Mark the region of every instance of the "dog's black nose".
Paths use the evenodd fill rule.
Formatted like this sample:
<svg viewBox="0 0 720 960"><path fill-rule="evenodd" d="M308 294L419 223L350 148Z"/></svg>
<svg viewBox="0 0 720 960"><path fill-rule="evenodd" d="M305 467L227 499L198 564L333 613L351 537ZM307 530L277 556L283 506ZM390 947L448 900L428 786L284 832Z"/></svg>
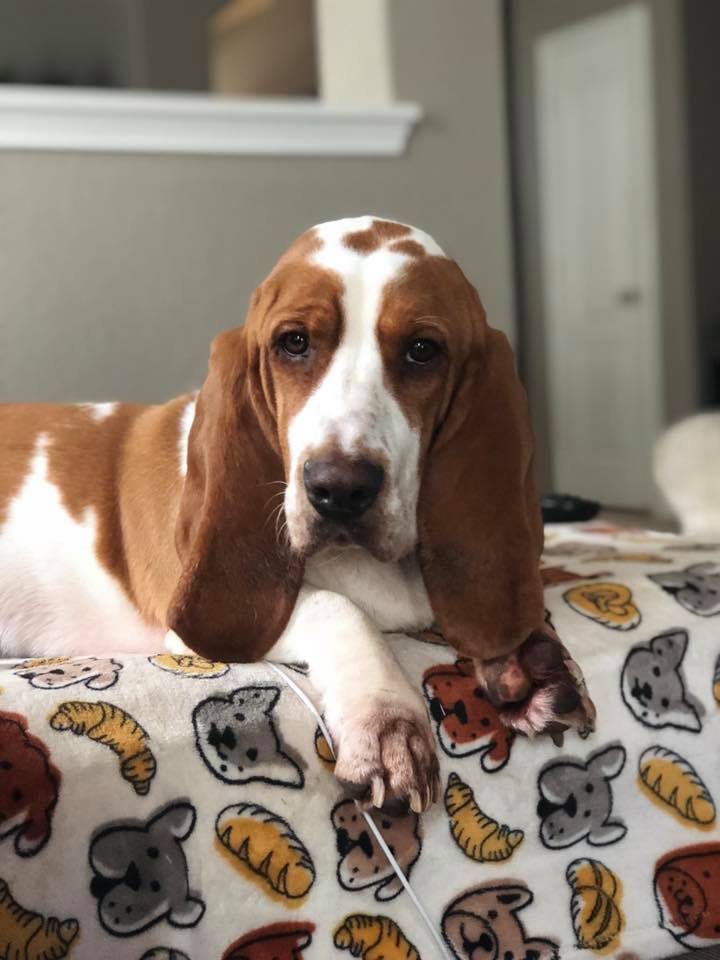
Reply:
<svg viewBox="0 0 720 960"><path fill-rule="evenodd" d="M306 461L303 468L303 480L308 499L316 511L323 517L340 522L348 521L357 518L369 509L375 501L382 487L384 479L384 470L381 466L364 459L337 458Z"/></svg>

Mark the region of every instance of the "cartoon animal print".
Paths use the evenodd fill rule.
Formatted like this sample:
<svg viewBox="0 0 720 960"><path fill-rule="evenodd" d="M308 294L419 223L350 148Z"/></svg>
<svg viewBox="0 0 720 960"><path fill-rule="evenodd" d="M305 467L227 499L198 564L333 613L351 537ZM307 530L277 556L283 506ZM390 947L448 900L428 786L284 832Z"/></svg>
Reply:
<svg viewBox="0 0 720 960"><path fill-rule="evenodd" d="M149 738L147 732L125 711L109 703L100 702L69 701L61 704L50 718L51 727L58 732L69 730L76 735L83 736L108 746L120 758L120 771L123 778L131 784L137 794L142 796L147 794L156 771L156 761L147 744Z"/></svg>
<svg viewBox="0 0 720 960"><path fill-rule="evenodd" d="M313 923L288 921L275 923L250 931L230 945L223 954L222 960L303 960L303 949L310 945L315 927Z"/></svg>
<svg viewBox="0 0 720 960"><path fill-rule="evenodd" d="M61 921L54 917L44 917L40 914L26 909L13 899L6 880L0 879L0 956L5 960L62 960L67 957L79 932L79 924L75 918Z"/></svg>
<svg viewBox="0 0 720 960"><path fill-rule="evenodd" d="M220 779L227 783L244 783L259 781L274 785L301 788L304 784L304 775L296 761L282 747L272 714L280 696L279 688L272 686L250 686L237 689L225 696L213 696L199 703L193 712L193 722L196 746L207 767Z"/></svg>
<svg viewBox="0 0 720 960"><path fill-rule="evenodd" d="M256 875L277 893L289 899L299 899L307 894L315 881L315 868L308 851L285 820L255 803L241 803L226 808L219 814L216 823L216 833L221 846L230 856L232 861L236 861Z"/></svg>
<svg viewBox="0 0 720 960"><path fill-rule="evenodd" d="M212 661L198 655L190 654L179 654L166 653L148 657L149 662L161 669L178 676L200 679L212 679L224 676L230 669L229 664L219 661Z"/></svg>
<svg viewBox="0 0 720 960"><path fill-rule="evenodd" d="M597 544L586 541L569 541L559 541L555 543L546 544L543 550L542 557L551 559L569 557L578 558L597 550Z"/></svg>
<svg viewBox="0 0 720 960"><path fill-rule="evenodd" d="M540 570L543 586L548 587L575 581L593 579L610 576L609 572L606 571L588 575L567 570L562 566L541 566Z"/></svg>
<svg viewBox="0 0 720 960"><path fill-rule="evenodd" d="M392 919L379 915L354 914L347 917L335 930L333 942L338 950L348 950L353 957L358 957L362 960L421 960L418 951Z"/></svg>
<svg viewBox="0 0 720 960"><path fill-rule="evenodd" d="M89 861L93 874L90 891L97 900L98 918L103 928L114 936L125 937L141 932L163 919L177 927L193 927L199 922L205 911L205 903L189 891L188 867L182 843L192 832L196 819L195 809L187 801L178 801L165 807L147 821L132 820L110 824L97 833L92 840L89 851Z"/></svg>
<svg viewBox="0 0 720 960"><path fill-rule="evenodd" d="M50 839L52 820L58 798L61 775L51 762L48 749L44 743L28 731L26 718L13 713L0 712L0 841L14 835L14 850L20 857L35 856Z"/></svg>
<svg viewBox="0 0 720 960"><path fill-rule="evenodd" d="M641 621L640 612L633 601L630 589L622 583L595 582L578 585L566 591L563 596L568 605L578 613L610 629L625 631L636 628Z"/></svg>
<svg viewBox="0 0 720 960"><path fill-rule="evenodd" d="M628 829L619 819L610 819L613 811L613 797L610 782L620 774L626 762L626 751L621 745L611 745L591 755L587 761L565 760L550 763L540 773L538 783L540 798L536 811L541 820L540 840L548 849L562 849L585 839L594 847L615 843L624 837Z"/></svg>
<svg viewBox="0 0 720 960"><path fill-rule="evenodd" d="M143 954L140 960L190 960L186 953L171 948L159 947L149 950Z"/></svg>
<svg viewBox="0 0 720 960"><path fill-rule="evenodd" d="M649 642L635 645L628 654L621 674L621 691L623 700L634 716L645 726L655 728L672 727L697 733L701 730L701 722L696 709L688 699L681 671L681 667L688 644L688 632L682 628L654 636Z"/></svg>
<svg viewBox="0 0 720 960"><path fill-rule="evenodd" d="M450 832L458 846L468 857L478 862L498 862L508 860L524 838L523 830L513 830L484 814L475 801L474 795L470 787L454 773L450 773L444 800L450 824Z"/></svg>
<svg viewBox="0 0 720 960"><path fill-rule="evenodd" d="M663 564L672 562L671 558L654 553L644 552L621 552L615 548L607 547L584 557L582 562L587 563L615 562L639 564Z"/></svg>
<svg viewBox="0 0 720 960"><path fill-rule="evenodd" d="M322 761L331 766L334 767L336 759L324 734L319 726L315 729L314 744L316 754Z"/></svg>
<svg viewBox="0 0 720 960"><path fill-rule="evenodd" d="M660 745L650 747L643 752L639 761L639 774L641 783L653 797L658 799L683 820L692 824L703 826L711 825L716 819L715 805L707 788L691 764L677 753Z"/></svg>
<svg viewBox="0 0 720 960"><path fill-rule="evenodd" d="M665 550L679 553L688 552L717 552L720 548L720 542L682 542L675 544L669 544L664 547Z"/></svg>
<svg viewBox="0 0 720 960"><path fill-rule="evenodd" d="M571 903L571 917L578 949L603 950L612 944L616 945L625 922L621 908L621 885L611 870L599 861L590 859L579 859L572 862L567 869L566 878L572 890Z"/></svg>
<svg viewBox="0 0 720 960"><path fill-rule="evenodd" d="M490 882L468 891L457 898L446 908L442 921L442 933L456 960L503 960L511 957L515 960L559 960L558 945L550 939L528 938L518 913L533 902L533 894L522 884L510 881L498 884Z"/></svg>
<svg viewBox="0 0 720 960"><path fill-rule="evenodd" d="M82 657L55 657L26 660L13 668L13 672L18 676L29 680L32 686L43 689L58 689L82 683L89 689L103 690L115 685L123 665L110 658Z"/></svg>
<svg viewBox="0 0 720 960"><path fill-rule="evenodd" d="M452 757L463 757L477 753L481 755L481 768L489 773L502 769L508 761L513 740L513 733L502 724L497 711L489 701L477 682L472 661L468 658L460 658L453 664L439 664L426 670L423 677L423 689L429 704L430 712L437 725L438 740L445 753Z"/></svg>
<svg viewBox="0 0 720 960"><path fill-rule="evenodd" d="M720 568L716 562L704 562L691 565L682 570L671 571L649 575L649 579L675 598L682 607L692 613L704 617L708 617L720 614Z"/></svg>
<svg viewBox="0 0 720 960"><path fill-rule="evenodd" d="M720 942L720 843L708 843L671 851L657 862L655 873L655 896L660 911L661 925L686 949L699 949Z"/></svg>
<svg viewBox="0 0 720 960"><path fill-rule="evenodd" d="M336 805L331 814L331 821L336 833L336 846L340 858L337 868L337 878L342 888L352 891L375 887L374 895L376 900L383 902L393 899L403 891L403 886L369 828L353 799L344 799ZM419 830L419 818L412 810L402 814L374 811L370 814L407 878L420 855L422 847Z"/></svg>

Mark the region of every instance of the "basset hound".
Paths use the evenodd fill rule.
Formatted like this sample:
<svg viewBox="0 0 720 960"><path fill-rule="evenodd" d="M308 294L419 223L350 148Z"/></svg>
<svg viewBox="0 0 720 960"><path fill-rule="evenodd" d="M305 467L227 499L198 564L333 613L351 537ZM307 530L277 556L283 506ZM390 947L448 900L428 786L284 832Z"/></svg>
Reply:
<svg viewBox="0 0 720 960"><path fill-rule="evenodd" d="M338 748L337 774L375 802L406 801L419 812L438 794L434 742L421 693L410 686L382 633L413 632L435 624L454 648L474 660L479 683L509 725L528 734L592 728L594 712L577 665L545 622L539 562L543 532L532 472L533 446L525 397L506 336L488 326L480 299L456 263L422 231L389 220L361 217L320 224L297 239L253 294L245 324L214 339L207 378L200 391L155 407L129 404L0 405L0 657L152 652L180 642L212 660L305 660Z"/></svg>

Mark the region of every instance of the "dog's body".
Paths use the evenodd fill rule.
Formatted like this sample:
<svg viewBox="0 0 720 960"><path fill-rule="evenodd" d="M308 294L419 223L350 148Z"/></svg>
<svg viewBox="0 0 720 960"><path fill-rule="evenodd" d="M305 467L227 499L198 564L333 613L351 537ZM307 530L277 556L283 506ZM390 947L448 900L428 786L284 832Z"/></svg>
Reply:
<svg viewBox="0 0 720 960"><path fill-rule="evenodd" d="M567 681L563 648L546 635L538 561L543 536L531 476L532 447L522 395L505 338L488 328L476 293L430 237L409 227L368 217L322 225L298 239L253 297L246 326L218 337L203 390L157 407L111 404L66 406L12 405L0 407L0 655L5 657L154 651L181 641L213 659L305 660L339 746L338 775L370 789L379 806L387 792L421 809L431 801L436 785L435 749L423 704L383 642L382 631L415 631L438 622L452 644L477 659L478 674L502 701L526 701L508 720L531 732L568 719L591 724L591 705ZM517 651L531 635L537 639L518 660Z"/></svg>

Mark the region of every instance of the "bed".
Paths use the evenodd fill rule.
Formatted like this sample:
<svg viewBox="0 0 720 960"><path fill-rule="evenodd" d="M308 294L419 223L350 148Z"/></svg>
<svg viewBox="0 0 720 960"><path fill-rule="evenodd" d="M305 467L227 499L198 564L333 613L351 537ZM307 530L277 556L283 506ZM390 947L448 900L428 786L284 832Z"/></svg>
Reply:
<svg viewBox="0 0 720 960"><path fill-rule="evenodd" d="M548 528L543 564L547 617L582 663L599 714L597 732L585 740L569 734L562 745L510 737L475 683L468 665L432 631L416 638L390 637L410 678L423 690L436 732L444 796L429 814L375 812L373 830L332 775L332 750L305 696L313 697L301 665L234 665L175 655L0 661L0 960L317 960L435 960L577 960L594 955L629 960L720 956L720 842L716 806L720 799L720 544L693 542L671 535L593 523ZM384 848L390 848L410 890L389 863Z"/></svg>

